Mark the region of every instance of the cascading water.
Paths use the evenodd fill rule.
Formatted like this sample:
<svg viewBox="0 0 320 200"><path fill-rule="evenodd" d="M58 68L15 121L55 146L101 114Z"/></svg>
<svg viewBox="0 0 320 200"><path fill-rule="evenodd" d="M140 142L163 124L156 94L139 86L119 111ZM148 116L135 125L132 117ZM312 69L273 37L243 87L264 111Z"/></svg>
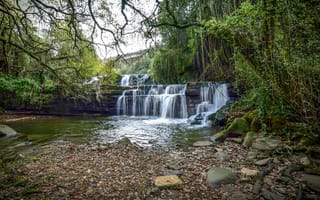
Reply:
<svg viewBox="0 0 320 200"><path fill-rule="evenodd" d="M118 115L144 116L156 116L164 118L188 118L187 109L185 91L185 85L171 85L165 86L159 85L157 86L143 86L131 89L124 90L122 95L118 98L117 105L117 111Z"/></svg>
<svg viewBox="0 0 320 200"><path fill-rule="evenodd" d="M148 79L150 79L150 75L148 74L129 74L125 75L122 75L121 84L120 82L121 86L125 86L140 85L145 84Z"/></svg>
<svg viewBox="0 0 320 200"><path fill-rule="evenodd" d="M149 75L122 75L121 85L127 87L127 88L118 99L117 104L117 115L138 116L154 116L164 118L188 118L188 112L186 93L186 85L181 84L167 85L145 85L145 81L149 79ZM207 116L214 113L227 103L229 99L228 94L227 84L216 84L209 82L207 83L202 83L200 89L200 99L201 103L196 106L196 114L190 117L193 120L201 118L201 122L203 125L207 125ZM190 115L195 113L189 113Z"/></svg>
<svg viewBox="0 0 320 200"><path fill-rule="evenodd" d="M199 120L201 120L201 125L206 126L210 125L209 124L207 119L210 114L212 114L216 112L220 109L229 101L228 90L227 84L214 84L210 82L206 83L202 83L200 90L201 103L197 105L196 112L196 114L191 116L189 119L192 121Z"/></svg>
<svg viewBox="0 0 320 200"><path fill-rule="evenodd" d="M162 86L164 85L143 85L148 78L149 80L149 75L124 75L121 81L122 86L134 87L129 89L124 90L122 94L118 99L117 104L117 115L142 116L155 116L163 118L188 118L186 99L185 92L185 85L179 85L181 84Z"/></svg>

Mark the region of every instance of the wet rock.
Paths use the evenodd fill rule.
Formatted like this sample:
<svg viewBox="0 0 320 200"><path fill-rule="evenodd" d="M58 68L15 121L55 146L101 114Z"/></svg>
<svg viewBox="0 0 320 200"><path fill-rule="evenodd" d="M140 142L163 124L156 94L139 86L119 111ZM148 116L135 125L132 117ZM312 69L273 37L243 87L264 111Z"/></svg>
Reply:
<svg viewBox="0 0 320 200"><path fill-rule="evenodd" d="M197 147L203 147L212 145L212 142L210 141L198 141L192 144L194 145L192 146Z"/></svg>
<svg viewBox="0 0 320 200"><path fill-rule="evenodd" d="M281 142L281 141L277 139L265 138L257 138L255 142L253 142L252 147L259 150L273 150L280 146Z"/></svg>
<svg viewBox="0 0 320 200"><path fill-rule="evenodd" d="M306 183L307 186L311 189L317 192L320 192L320 176L307 174L304 174L301 179L302 181L302 182Z"/></svg>
<svg viewBox="0 0 320 200"><path fill-rule="evenodd" d="M249 128L249 126L246 120L242 118L237 118L233 120L230 125L227 129L228 134L229 133L233 133L244 134Z"/></svg>
<svg viewBox="0 0 320 200"><path fill-rule="evenodd" d="M258 175L259 171L254 169L242 168L241 171L242 174L248 177L253 177Z"/></svg>
<svg viewBox="0 0 320 200"><path fill-rule="evenodd" d="M117 144L124 145L131 145L132 143L129 138L125 137L123 138L117 142L119 143Z"/></svg>
<svg viewBox="0 0 320 200"><path fill-rule="evenodd" d="M264 190L263 192L262 190L262 195L265 199L270 200L284 200L285 198L285 197L279 194L274 193L266 190Z"/></svg>
<svg viewBox="0 0 320 200"><path fill-rule="evenodd" d="M214 167L210 169L207 174L207 179L206 181L209 186L213 187L217 187L221 184L226 184L233 183L237 178L236 174L234 173L230 170L225 168Z"/></svg>
<svg viewBox="0 0 320 200"><path fill-rule="evenodd" d="M12 137L10 136L15 136L17 133L15 130L10 127L6 125L0 124L0 137L5 136Z"/></svg>
<svg viewBox="0 0 320 200"><path fill-rule="evenodd" d="M247 132L245 138L244 136L244 140L242 144L242 145L246 147L250 147L252 144L254 137L256 134L256 132L250 131L251 132Z"/></svg>
<svg viewBox="0 0 320 200"><path fill-rule="evenodd" d="M176 175L171 175L167 176L159 176L155 178L154 183L156 187L161 188L166 188L175 187L179 186L183 184L182 180Z"/></svg>
<svg viewBox="0 0 320 200"><path fill-rule="evenodd" d="M229 156L227 152L221 151L219 151L215 153L214 156L215 158L221 162L224 162L228 160L229 158Z"/></svg>
<svg viewBox="0 0 320 200"><path fill-rule="evenodd" d="M274 158L267 158L265 159L259 160L255 162L256 165L261 166L265 165Z"/></svg>
<svg viewBox="0 0 320 200"><path fill-rule="evenodd" d="M227 108L229 107L224 107L222 108L215 113L212 114L208 116L208 119L211 120L212 124L212 126L217 127L221 127L226 125L228 113Z"/></svg>

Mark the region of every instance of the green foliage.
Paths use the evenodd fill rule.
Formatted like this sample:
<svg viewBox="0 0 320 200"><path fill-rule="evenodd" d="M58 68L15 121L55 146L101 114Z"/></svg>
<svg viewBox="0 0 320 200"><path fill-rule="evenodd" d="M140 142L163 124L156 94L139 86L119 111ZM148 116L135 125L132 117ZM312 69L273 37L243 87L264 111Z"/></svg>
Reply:
<svg viewBox="0 0 320 200"><path fill-rule="evenodd" d="M15 99L16 104L23 106L32 105L36 106L40 108L44 104L49 102L52 98L52 94L56 89L56 88L52 81L47 79L41 84L40 82L35 79L28 77L18 77L18 78L6 75L0 73L0 92L3 98L7 97ZM5 106L6 102L2 101L1 103Z"/></svg>
<svg viewBox="0 0 320 200"><path fill-rule="evenodd" d="M236 77L234 84L240 94L247 94L248 99L247 102L255 109L257 109L259 118L268 123L268 120L280 117L292 121L303 121L309 124L318 124L320 116L319 107L320 103L319 96L319 92L320 61L319 56L320 50L316 46L320 46L320 30L317 28L320 23L317 10L320 6L312 1L308 2L303 2L296 0L290 2L286 1L260 0L255 3L245 2L232 14L224 19L213 19L206 22L206 31L213 36L222 39L231 44L234 48L235 73ZM270 127L277 123L270 123Z"/></svg>
<svg viewBox="0 0 320 200"><path fill-rule="evenodd" d="M160 49L160 50L156 52L153 58L151 65L151 73L153 77L157 82L162 83L178 83L185 82L192 79L188 77L188 69L191 65L191 59L190 54L189 54L185 52L185 53L180 49L173 49L175 50L167 49Z"/></svg>

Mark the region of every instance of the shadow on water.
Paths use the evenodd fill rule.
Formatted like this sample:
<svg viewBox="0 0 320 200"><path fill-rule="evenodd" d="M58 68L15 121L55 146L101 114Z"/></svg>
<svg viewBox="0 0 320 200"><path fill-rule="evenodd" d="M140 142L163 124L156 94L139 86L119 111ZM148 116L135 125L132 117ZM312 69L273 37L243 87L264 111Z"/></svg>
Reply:
<svg viewBox="0 0 320 200"><path fill-rule="evenodd" d="M163 147L182 148L190 145L195 141L207 139L212 135L212 129L206 128L193 127L188 124L186 119L167 119L144 117L122 117L48 117L17 121L4 123L18 132L17 136L13 137L6 137L0 138L0 142L1 154L10 151L19 151L34 146L55 143L71 142L74 143L93 143L97 142L104 143L108 143L116 141L124 137L128 138L139 145L148 148L159 148Z"/></svg>

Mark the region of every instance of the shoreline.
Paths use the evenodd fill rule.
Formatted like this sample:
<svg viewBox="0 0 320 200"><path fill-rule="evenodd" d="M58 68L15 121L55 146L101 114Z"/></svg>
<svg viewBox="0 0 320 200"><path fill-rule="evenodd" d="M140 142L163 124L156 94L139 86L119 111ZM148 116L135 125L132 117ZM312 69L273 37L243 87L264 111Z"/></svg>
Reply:
<svg viewBox="0 0 320 200"><path fill-rule="evenodd" d="M252 162L248 158L252 149L243 147L239 144L229 141L204 147L191 147L184 149L160 149L154 150L144 149L123 139L116 143L106 144L76 144L70 143L54 145L50 144L31 149L18 155L15 161L7 163L8 170L1 175L0 198L9 199L18 197L25 199L37 199L41 198L58 199L64 198L71 199L103 199L107 198L122 199L255 199L273 199L265 197L272 196L281 199L296 199L299 192L306 196L319 198L320 194L309 189L301 180L305 173L304 169L292 170L289 177L283 175L283 171L295 165L294 160L285 155L272 156L272 164L256 165L255 162L271 155L259 151L258 156ZM211 167L218 167L230 169L237 174L237 180L230 184L222 184L212 189L206 182L207 173ZM159 188L154 185L155 177L176 174L184 181L180 187ZM260 176L246 177L241 171L245 168L258 171L262 173L269 168L269 172L263 177L262 184L257 186ZM259 191L255 193L256 187L260 187ZM224 158L221 152L226 153Z"/></svg>

